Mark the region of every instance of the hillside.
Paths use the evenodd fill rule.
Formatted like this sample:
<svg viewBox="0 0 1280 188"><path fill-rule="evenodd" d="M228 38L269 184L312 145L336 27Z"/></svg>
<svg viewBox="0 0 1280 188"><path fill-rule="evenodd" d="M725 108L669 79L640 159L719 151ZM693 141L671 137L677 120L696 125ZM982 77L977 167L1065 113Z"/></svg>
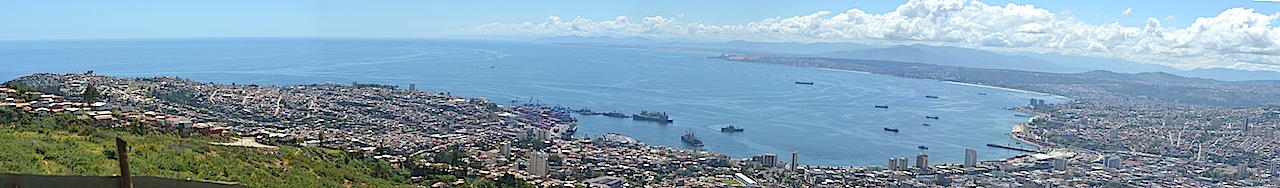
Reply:
<svg viewBox="0 0 1280 188"><path fill-rule="evenodd" d="M119 174L116 159L114 138L119 137L129 142L131 150L129 157L132 174L183 179L187 178L207 180L237 182L250 187L408 187L408 171L391 167L390 163L362 160L349 156L344 152L330 149L281 147L277 153L242 147L213 146L207 143L220 139L205 137L179 138L166 135L138 135L127 132L80 125L69 114L43 117L29 117L21 123L10 121L0 121L0 161L0 173L48 174L53 175L106 175ZM11 114L6 113L4 119L14 118Z"/></svg>

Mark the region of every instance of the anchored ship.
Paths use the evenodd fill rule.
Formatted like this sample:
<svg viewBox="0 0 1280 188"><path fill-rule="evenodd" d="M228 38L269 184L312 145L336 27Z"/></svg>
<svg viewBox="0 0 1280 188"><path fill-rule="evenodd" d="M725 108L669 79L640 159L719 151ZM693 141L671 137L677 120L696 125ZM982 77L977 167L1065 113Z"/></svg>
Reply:
<svg viewBox="0 0 1280 188"><path fill-rule="evenodd" d="M811 82L801 82L797 81L796 83L795 81L795 84L806 85L812 85L815 83Z"/></svg>
<svg viewBox="0 0 1280 188"><path fill-rule="evenodd" d="M611 112L601 114L608 117L621 118L625 118L629 117L625 114L621 112L615 111Z"/></svg>
<svg viewBox="0 0 1280 188"><path fill-rule="evenodd" d="M730 125L726 127L722 127L721 130L723 132L742 132L745 130L742 128L736 127L732 125Z"/></svg>
<svg viewBox="0 0 1280 188"><path fill-rule="evenodd" d="M661 123L671 123L674 121L664 112L659 112L655 111L653 112L647 111L643 111L639 114L634 114L631 116L634 120L653 121Z"/></svg>
<svg viewBox="0 0 1280 188"><path fill-rule="evenodd" d="M695 136L693 131L685 132L687 133L682 136L682 141L686 143L688 143L697 147L702 147L703 145L702 141L697 137Z"/></svg>
<svg viewBox="0 0 1280 188"><path fill-rule="evenodd" d="M883 128L885 131L898 132L899 132L899 129L893 128L888 128L887 127Z"/></svg>

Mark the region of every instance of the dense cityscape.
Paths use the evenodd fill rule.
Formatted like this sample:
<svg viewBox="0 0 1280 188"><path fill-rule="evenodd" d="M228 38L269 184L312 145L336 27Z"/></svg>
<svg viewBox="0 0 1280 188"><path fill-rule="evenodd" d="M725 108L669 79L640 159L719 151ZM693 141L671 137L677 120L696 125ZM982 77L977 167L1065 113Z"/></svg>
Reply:
<svg viewBox="0 0 1280 188"><path fill-rule="evenodd" d="M479 1L126 1L45 0L0 2L0 187L177 187L232 188L259 187L603 188L740 187L747 188L946 187L1280 187L1280 5L1280 0L1224 1L1046 1L1024 0L777 1Z"/></svg>
<svg viewBox="0 0 1280 188"><path fill-rule="evenodd" d="M778 154L761 154L755 157L735 159L715 152L646 145L624 135L601 135L583 139L571 138L577 125L568 108L532 103L505 106L483 99L469 99L441 93L421 92L374 84L323 84L300 86L268 86L204 83L172 77L142 78L122 78L91 74L41 74L19 78L13 81L49 92L23 92L5 87L3 108L41 115L67 113L90 119L105 127L142 126L191 134L204 134L251 138L267 144L344 149L374 160L383 160L402 165L418 165L460 169L469 174L490 178L513 176L539 186L582 185L664 187L680 186L701 187L741 186L756 187L936 186L1105 186L1122 185L1146 187L1187 186L1259 186L1274 183L1275 153L1276 110L1264 107L1234 108L1077 100L1061 104L1048 104L1035 100L1014 109L1035 114L1027 123L1015 125L1009 135L1032 148L1031 152L993 161L976 161L978 153L968 149L964 163L942 164L930 163L926 154L889 159L883 166L810 166L801 161L780 161ZM82 92L89 86L102 93L102 102L84 103ZM437 156L460 151L463 157L444 160Z"/></svg>

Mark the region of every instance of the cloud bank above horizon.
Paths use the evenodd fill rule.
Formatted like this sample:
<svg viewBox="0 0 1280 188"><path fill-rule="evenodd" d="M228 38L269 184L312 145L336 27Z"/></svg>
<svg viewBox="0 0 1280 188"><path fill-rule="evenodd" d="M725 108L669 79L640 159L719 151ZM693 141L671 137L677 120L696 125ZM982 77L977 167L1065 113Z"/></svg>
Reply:
<svg viewBox="0 0 1280 188"><path fill-rule="evenodd" d="M1264 14L1245 8L1228 9L1213 17L1199 17L1186 28L1166 27L1161 25L1161 21L1173 21L1172 17L1164 19L1148 18L1144 27L1126 27L1117 22L1096 25L1077 20L1066 13L1059 14L1031 5L1007 4L1003 6L988 5L976 0L912 0L885 14L871 14L855 8L842 13L823 11L801 16L777 17L736 25L713 25L683 22L676 17L651 16L636 20L623 16L611 20L597 21L578 17L567 21L557 16L548 16L543 22L491 23L460 29L461 34L497 36L554 36L571 35L594 36L635 36L655 38L691 38L713 40L736 40L778 42L850 42L880 44L921 44L965 47L1004 51L1051 53L1109 58L1121 58L1138 62L1164 65L1182 69L1209 68L1280 71L1280 28L1277 23L1280 13Z"/></svg>

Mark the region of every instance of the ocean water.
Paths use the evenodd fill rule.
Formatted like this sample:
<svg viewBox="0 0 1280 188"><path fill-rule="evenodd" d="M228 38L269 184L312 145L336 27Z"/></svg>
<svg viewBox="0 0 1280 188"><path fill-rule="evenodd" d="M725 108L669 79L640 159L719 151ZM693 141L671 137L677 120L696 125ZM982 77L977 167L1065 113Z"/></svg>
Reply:
<svg viewBox="0 0 1280 188"><path fill-rule="evenodd" d="M560 45L529 42L429 39L259 38L216 38L212 39L147 39L0 41L0 78L7 80L36 72L79 73L92 70L99 74L131 77L176 76L205 82L276 85L359 82L399 85L403 88L414 82L419 90L485 98L505 104L512 100L534 100L549 104L600 111L620 111L630 114L645 110L668 112L676 123L664 124L596 116L580 116L578 136L620 133L652 145L692 148L679 140L682 134L691 130L704 140L705 149L740 158L766 153L778 153L782 161L790 161L790 152L798 151L801 165L883 165L890 157L912 157L921 152L929 154L931 163L955 163L963 161L964 148L976 148L982 161L1013 156L1018 152L986 147L987 143L1014 144L1005 134L1015 124L1028 119L1001 107L1025 105L1031 97L1057 103L1066 100L1046 95L879 75L706 59L713 54ZM723 134L718 130L727 124L745 128L745 132ZM899 133L882 131L884 127L899 128ZM797 85L795 81L811 81L815 85ZM890 105L888 109L873 108L877 105ZM935 99L925 98L926 94L940 96ZM921 144L931 149L918 150ZM924 116L938 116L937 121Z"/></svg>

